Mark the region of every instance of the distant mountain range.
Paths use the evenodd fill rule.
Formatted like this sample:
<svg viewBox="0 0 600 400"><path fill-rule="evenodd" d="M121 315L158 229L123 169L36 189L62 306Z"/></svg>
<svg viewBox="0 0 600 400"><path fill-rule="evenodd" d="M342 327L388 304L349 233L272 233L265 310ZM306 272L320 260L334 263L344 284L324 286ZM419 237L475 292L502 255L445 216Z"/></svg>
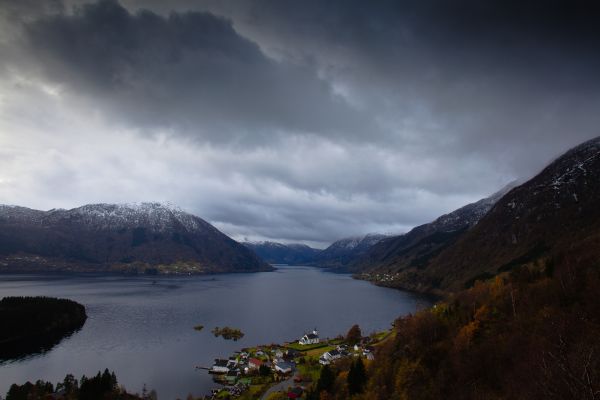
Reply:
<svg viewBox="0 0 600 400"><path fill-rule="evenodd" d="M407 263L411 265L419 265L435 255L451 244L467 230L475 225L493 206L508 191L517 186L517 182L512 182L493 195L462 207L429 223L418 226L405 234L393 236L373 233L365 235L340 239L323 250L316 249L300 244L284 244L273 242L246 242L245 245L253 250L266 262L285 264L303 264L350 272L361 272L369 270L395 271L398 266Z"/></svg>
<svg viewBox="0 0 600 400"><path fill-rule="evenodd" d="M382 234L368 234L364 236L353 237L341 239L335 242L318 254L312 264L321 267L339 269L345 269L350 263L366 254L368 250L382 240L388 237Z"/></svg>
<svg viewBox="0 0 600 400"><path fill-rule="evenodd" d="M300 265L310 263L314 260L317 254L322 250L313 248L303 244L285 244L268 241L263 241L261 242L244 242L243 244L252 250L267 263L274 264L281 264Z"/></svg>
<svg viewBox="0 0 600 400"><path fill-rule="evenodd" d="M264 271L273 269L248 249L227 236L205 221L198 217L171 206L158 203L136 204L91 204L69 210L58 209L42 211L16 206L0 205L0 271L22 272L27 271L55 271L153 273L204 273Z"/></svg>
<svg viewBox="0 0 600 400"><path fill-rule="evenodd" d="M459 224L452 230L434 229L430 226L419 227L405 235L382 242L371 249L367 255L353 264L356 269L362 272L361 277L383 285L424 292L441 293L460 290L473 284L477 279L486 279L523 265L536 265L538 269L551 269L554 262L567 254L578 263L595 262L600 258L600 137L576 146L557 159L531 180L504 193L506 189L492 198L501 197L482 208L489 208L475 224L466 222Z"/></svg>
<svg viewBox="0 0 600 400"><path fill-rule="evenodd" d="M244 245L251 249L265 261L272 264L301 264L329 268L344 268L347 264L365 254L369 248L388 236L380 234L366 234L368 235L345 238L338 240L325 249L315 249L303 244L285 244L267 241L261 242L245 242Z"/></svg>

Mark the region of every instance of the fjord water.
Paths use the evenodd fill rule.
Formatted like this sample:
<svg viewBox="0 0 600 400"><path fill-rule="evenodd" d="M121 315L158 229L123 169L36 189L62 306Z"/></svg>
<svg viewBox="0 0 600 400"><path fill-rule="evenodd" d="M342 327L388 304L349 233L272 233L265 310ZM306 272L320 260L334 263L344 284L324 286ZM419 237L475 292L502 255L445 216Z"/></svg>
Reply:
<svg viewBox="0 0 600 400"><path fill-rule="evenodd" d="M156 390L160 399L185 398L189 392L197 395L206 394L215 385L205 370L195 370L195 366L210 366L214 358L226 357L243 347L261 344L278 343L300 337L303 333L316 327L322 337L332 337L346 332L352 324L359 323L364 333L388 328L395 318L427 304L426 300L405 292L375 286L366 282L352 279L349 275L330 273L317 268L284 266L274 272L183 277L62 276L0 275L0 296L48 296L70 298L85 305L89 317L83 328L47 352L17 360L0 363L0 396L5 396L10 384L43 379L55 383L62 380L67 373L72 373L78 378L83 374L90 375L106 368L114 370L120 383L133 392L140 392L144 384ZM246 335L236 342L214 337L210 331L217 326L239 327ZM200 333L192 328L200 323L204 328Z"/></svg>

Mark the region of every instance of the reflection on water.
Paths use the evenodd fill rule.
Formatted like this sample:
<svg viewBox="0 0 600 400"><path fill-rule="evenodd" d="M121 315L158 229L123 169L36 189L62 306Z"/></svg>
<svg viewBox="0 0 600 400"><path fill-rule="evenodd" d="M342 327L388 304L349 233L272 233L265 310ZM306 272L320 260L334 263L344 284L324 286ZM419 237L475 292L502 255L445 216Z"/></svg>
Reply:
<svg viewBox="0 0 600 400"><path fill-rule="evenodd" d="M143 384L156 389L160 399L184 398L189 393L204 394L215 386L206 372L193 369L197 365L209 366L214 358L226 356L242 347L294 339L316 326L323 337L332 337L346 332L351 325L358 322L365 333L387 328L397 316L414 311L424 300L404 292L378 287L362 281L353 280L350 276L325 272L319 269L306 267L282 267L274 272L247 274L233 274L205 277L44 276L0 275L0 296L44 295L69 298L86 305L88 319L84 328L45 353L0 364L0 395L4 395L11 383L42 379L58 382L68 373L92 375L105 368L114 370L121 384L131 391L141 391ZM216 326L230 326L240 328L245 334L244 338L236 342L215 338L209 331ZM200 323L206 328L199 332L192 328Z"/></svg>

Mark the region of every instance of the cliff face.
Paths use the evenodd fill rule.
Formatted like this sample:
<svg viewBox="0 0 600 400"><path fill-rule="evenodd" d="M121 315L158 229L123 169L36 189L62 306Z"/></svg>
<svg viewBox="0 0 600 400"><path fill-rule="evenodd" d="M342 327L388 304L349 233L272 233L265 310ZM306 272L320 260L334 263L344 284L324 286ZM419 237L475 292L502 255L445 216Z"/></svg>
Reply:
<svg viewBox="0 0 600 400"><path fill-rule="evenodd" d="M12 206L0 206L0 271L112 271L135 272L202 273L268 270L272 269L251 251L222 233L202 219L177 208L156 203L144 203L135 205L95 204L68 210L51 210L47 212Z"/></svg>

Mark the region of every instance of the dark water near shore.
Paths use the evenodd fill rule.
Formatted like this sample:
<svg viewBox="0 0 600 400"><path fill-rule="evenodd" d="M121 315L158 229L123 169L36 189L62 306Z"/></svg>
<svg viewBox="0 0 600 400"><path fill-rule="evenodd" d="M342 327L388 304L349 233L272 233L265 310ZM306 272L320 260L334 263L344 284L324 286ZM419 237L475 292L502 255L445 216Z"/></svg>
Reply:
<svg viewBox="0 0 600 400"><path fill-rule="evenodd" d="M375 286L363 281L354 280L348 275L328 273L316 268L289 266L270 273L239 274L193 277L47 276L0 275L0 296L36 296L41 295L70 298L86 305L88 319L83 329L66 339L46 353L0 364L0 395L4 397L11 383L44 379L55 383L62 380L67 373L73 373L78 379L82 374L91 375L104 368L114 370L119 380L129 391L139 392L144 384L157 390L159 399L185 398L188 393L205 394L215 385L206 371L196 371L194 365L210 366L214 358L227 356L243 347L259 344L278 343L298 337L316 326L322 337L332 337L346 332L353 323L359 323L364 333L388 328L394 319L427 304L425 300L412 294ZM227 326L240 328L246 336L237 342L216 338L209 332L214 326ZM192 329L199 324L206 326L200 333Z"/></svg>

